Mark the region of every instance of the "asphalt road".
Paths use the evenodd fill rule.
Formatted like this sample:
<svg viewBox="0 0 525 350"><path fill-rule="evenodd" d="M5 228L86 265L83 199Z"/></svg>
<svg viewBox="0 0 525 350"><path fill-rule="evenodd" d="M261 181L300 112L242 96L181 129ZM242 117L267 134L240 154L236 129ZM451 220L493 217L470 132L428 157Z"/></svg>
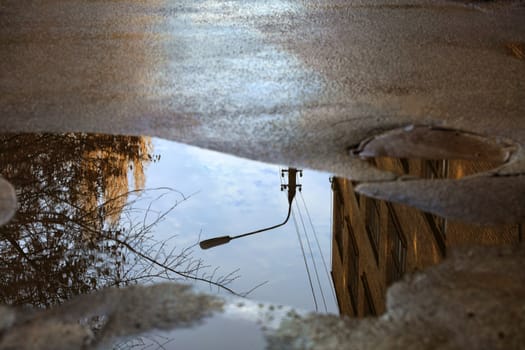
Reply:
<svg viewBox="0 0 525 350"><path fill-rule="evenodd" d="M279 1L145 1L3 0L0 5L0 131L77 131L153 135L264 161L325 170L363 182L360 190L370 195L415 205L448 217L487 222L524 222L525 214L525 92L525 6L518 1L487 2L435 1ZM396 181L396 175L376 170L347 151L365 139L408 125L421 125L450 129L489 140L512 145L511 155L502 168L478 178L457 181L407 183ZM487 205L501 209L487 214ZM428 197L440 199L429 204Z"/></svg>

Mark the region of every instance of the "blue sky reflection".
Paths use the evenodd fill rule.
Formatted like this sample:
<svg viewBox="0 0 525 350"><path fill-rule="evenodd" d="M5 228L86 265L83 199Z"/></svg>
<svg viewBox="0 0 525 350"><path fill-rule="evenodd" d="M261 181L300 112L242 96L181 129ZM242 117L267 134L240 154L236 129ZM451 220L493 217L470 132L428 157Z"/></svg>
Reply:
<svg viewBox="0 0 525 350"><path fill-rule="evenodd" d="M276 224L282 221L286 216L288 205L285 193L280 191L280 166L251 161L160 139L153 139L154 153L162 155L160 161L149 165L146 171L146 188L171 187L187 195L194 194L189 200L182 203L157 226L155 233L157 240L177 236L172 242L180 248L195 244L201 231L201 239L224 235L234 235ZM256 235L232 241L228 244L204 251L195 248L195 258L203 258L205 262L213 267L220 266L220 271L226 273L239 268L241 277L230 286L237 290L246 291L264 280L269 282L249 295L253 299L288 305L308 310L315 310L311 291L293 220L291 218L286 226ZM307 206L330 272L330 194L329 174L306 170L299 182L303 184L303 197ZM302 198L298 195L295 202L301 207L305 224L307 228L327 306L329 312L337 312L337 306L330 288L330 283L324 267L303 206ZM167 196L154 203L154 211L166 211L173 203L174 197ZM310 269L320 311L324 311L324 306L313 267L309 258ZM208 290L208 286L200 284L199 289ZM299 227L302 226L294 204Z"/></svg>

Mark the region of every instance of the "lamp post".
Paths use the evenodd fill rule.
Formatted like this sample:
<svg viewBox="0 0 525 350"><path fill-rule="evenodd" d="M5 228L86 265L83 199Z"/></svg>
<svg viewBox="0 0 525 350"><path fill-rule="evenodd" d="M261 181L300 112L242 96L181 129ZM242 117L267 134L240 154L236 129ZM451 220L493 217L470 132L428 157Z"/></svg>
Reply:
<svg viewBox="0 0 525 350"><path fill-rule="evenodd" d="M288 173L288 184L281 185L281 190L288 189L288 200L289 204L287 216L283 222L276 225L242 234L231 237L232 236L222 236L209 239L199 242L201 249L208 249L220 245L227 244L232 240L255 234L271 230L277 228L286 224L289 219L291 214L292 204L294 198L296 193L296 189L299 188L300 191L302 186L303 185L297 184L296 176L298 172L302 177L302 170L298 170L294 168L289 168L286 170L282 170L282 175L284 178L284 173Z"/></svg>

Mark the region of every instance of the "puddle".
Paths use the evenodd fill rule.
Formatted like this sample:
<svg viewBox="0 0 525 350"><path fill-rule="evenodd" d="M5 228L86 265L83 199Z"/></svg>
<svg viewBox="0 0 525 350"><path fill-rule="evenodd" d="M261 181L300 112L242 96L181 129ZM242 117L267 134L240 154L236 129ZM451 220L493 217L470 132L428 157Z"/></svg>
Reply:
<svg viewBox="0 0 525 350"><path fill-rule="evenodd" d="M0 325L4 335L22 324L18 319L47 320L68 315L59 306L86 294L102 291L89 297L90 317L83 312L65 317L80 320L89 327L82 335L90 339L101 334L134 335L117 342L113 348L266 348L266 328L278 329L282 304L300 310L360 317L382 315L386 310L387 289L405 274L423 270L442 261L453 247L476 244L496 245L522 242L523 224L484 227L448 220L402 205L374 199L359 194L351 181L304 169L301 176L291 168L250 161L156 138L68 133L64 134L9 134L0 136L0 174L15 187L19 208L11 221L0 227L0 254L2 273L0 301L4 305L46 310L42 316L31 316L33 311L15 316L0 308ZM112 303L124 303L124 294L104 300L105 287L154 286L166 281L191 283L197 291L230 298L232 292L249 297L243 302L227 302L223 311L197 326L173 330L164 323L163 331L149 332L159 324L148 321L155 307L137 316L134 330L122 323L111 331L102 331L123 311ZM425 161L382 157L374 160L374 165L384 170L426 178L459 178L493 165L472 161ZM240 238L206 250L200 249L198 243L214 237L233 236L278 225L286 218L290 199L293 204L290 219L275 229ZM129 298L140 311L138 295L130 293ZM97 311L107 316L107 321L96 320ZM156 306L161 308L173 302L168 299ZM253 300L263 300L270 303L260 305Z"/></svg>

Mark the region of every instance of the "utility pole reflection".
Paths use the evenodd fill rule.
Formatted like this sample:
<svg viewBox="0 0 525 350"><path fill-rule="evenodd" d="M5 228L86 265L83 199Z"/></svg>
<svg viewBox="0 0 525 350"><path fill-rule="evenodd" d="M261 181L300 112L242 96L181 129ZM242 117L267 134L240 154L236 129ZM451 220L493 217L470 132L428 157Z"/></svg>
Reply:
<svg viewBox="0 0 525 350"><path fill-rule="evenodd" d="M302 185L297 183L297 173L302 177L302 171L295 168L290 168L281 171L281 175L283 178L286 172L288 175L288 184L281 184L281 191L287 189L288 191L288 200L289 206L287 215L285 219L282 223L269 227L231 237L232 236L222 236L209 239L199 242L201 249L208 249L220 245L227 244L232 240L251 235L271 230L277 228L286 224L289 219L291 214L292 204L294 198L296 193L297 187L301 192Z"/></svg>

